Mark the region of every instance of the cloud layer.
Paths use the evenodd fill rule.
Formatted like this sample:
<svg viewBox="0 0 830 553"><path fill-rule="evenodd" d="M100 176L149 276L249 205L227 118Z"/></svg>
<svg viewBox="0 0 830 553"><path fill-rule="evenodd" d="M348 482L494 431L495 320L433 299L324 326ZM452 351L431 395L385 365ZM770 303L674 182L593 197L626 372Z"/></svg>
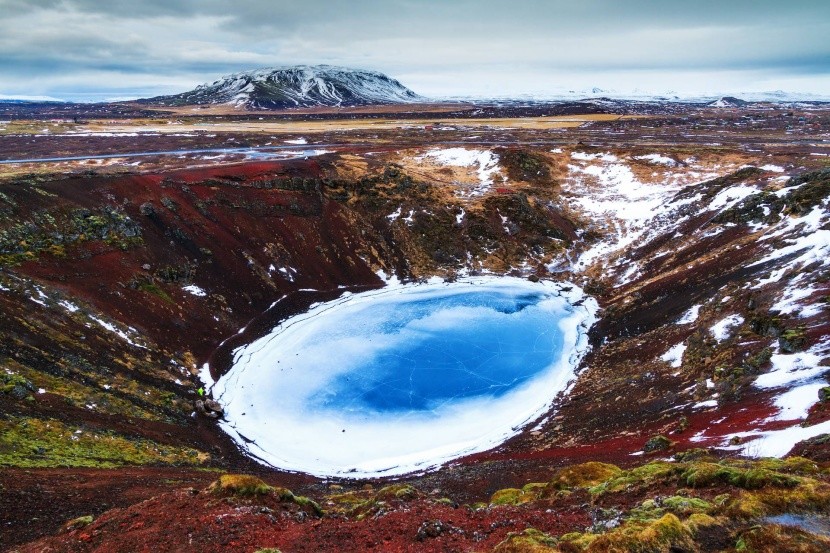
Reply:
<svg viewBox="0 0 830 553"><path fill-rule="evenodd" d="M318 0L300 2L245 0L229 3L216 0L108 0L0 0L0 94L43 95L80 99L179 92L223 74L251 68L299 63L326 63L375 69L388 73L425 95L506 95L592 87L688 92L784 90L830 94L830 2L814 1L735 0L731 1L587 0L577 1L404 0L335 2Z"/></svg>

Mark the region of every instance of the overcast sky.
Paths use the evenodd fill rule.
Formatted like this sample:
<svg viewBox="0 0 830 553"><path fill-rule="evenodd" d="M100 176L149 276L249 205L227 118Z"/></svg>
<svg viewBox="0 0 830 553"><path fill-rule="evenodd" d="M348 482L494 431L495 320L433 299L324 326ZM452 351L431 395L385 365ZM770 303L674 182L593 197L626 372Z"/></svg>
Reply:
<svg viewBox="0 0 830 553"><path fill-rule="evenodd" d="M689 93L781 90L830 96L830 0L775 0L311 0L0 0L0 95L50 96L63 99L97 100L181 92L235 71L279 65L324 63L379 70L394 77L417 92L429 96L473 95L490 97L523 94L550 95L569 90L602 89Z"/></svg>

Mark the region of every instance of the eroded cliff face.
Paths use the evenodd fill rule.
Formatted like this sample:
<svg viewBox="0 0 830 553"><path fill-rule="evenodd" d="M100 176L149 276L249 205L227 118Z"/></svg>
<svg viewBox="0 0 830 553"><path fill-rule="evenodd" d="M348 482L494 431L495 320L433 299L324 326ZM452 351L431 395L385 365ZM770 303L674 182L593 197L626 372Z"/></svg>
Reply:
<svg viewBox="0 0 830 553"><path fill-rule="evenodd" d="M802 152L779 152L774 159L740 150L684 146L671 151L576 146L569 148L417 148L329 154L307 160L254 163L159 173L14 178L0 183L0 377L3 381L0 462L6 467L93 468L137 465L262 470L239 454L210 418L194 414L199 367L213 359L212 370L222 370L214 351L243 328L262 323L261 315L280 299L282 310L351 289L382 286L384 276L405 280L487 273L572 280L597 298L603 311L591 334L593 347L573 388L546 417L496 451L471 457L435 474L411 478L410 484L444 489L459 501L478 501L501 488L536 479L546 480L561 463L603 459L627 466L644 455L665 455L700 446L755 453L785 454L792 446L825 460L828 404L819 400L828 366L828 224L828 173ZM281 484L319 492L321 484L300 475L268 474ZM78 512L62 504L47 531ZM95 513L128 502L103 501Z"/></svg>

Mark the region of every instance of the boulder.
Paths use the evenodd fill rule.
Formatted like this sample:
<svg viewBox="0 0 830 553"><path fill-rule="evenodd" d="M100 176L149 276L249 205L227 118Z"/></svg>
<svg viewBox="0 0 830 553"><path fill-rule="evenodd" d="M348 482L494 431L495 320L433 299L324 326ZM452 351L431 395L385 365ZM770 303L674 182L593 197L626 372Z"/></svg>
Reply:
<svg viewBox="0 0 830 553"><path fill-rule="evenodd" d="M204 401L204 406L207 410L221 415L224 410L220 403L219 403L213 399L209 398Z"/></svg>

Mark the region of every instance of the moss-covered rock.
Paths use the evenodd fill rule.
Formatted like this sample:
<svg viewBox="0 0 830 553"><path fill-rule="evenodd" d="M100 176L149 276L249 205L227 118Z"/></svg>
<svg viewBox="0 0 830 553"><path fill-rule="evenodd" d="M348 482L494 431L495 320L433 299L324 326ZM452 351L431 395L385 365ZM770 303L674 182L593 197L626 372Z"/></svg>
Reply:
<svg viewBox="0 0 830 553"><path fill-rule="evenodd" d="M375 495L375 500L385 501L395 499L406 501L417 498L420 494L417 489L410 485L406 484L393 484L381 488Z"/></svg>
<svg viewBox="0 0 830 553"><path fill-rule="evenodd" d="M244 496L265 495L275 491L276 489L255 476L239 474L224 474L208 488L209 492L217 494Z"/></svg>
<svg viewBox="0 0 830 553"><path fill-rule="evenodd" d="M783 352L792 353L804 350L807 345L807 339L804 327L797 327L799 328L787 329L779 336L779 346Z"/></svg>
<svg viewBox="0 0 830 553"><path fill-rule="evenodd" d="M656 553L670 551L693 551L695 547L691 531L674 515L669 513L658 519L647 523L629 523L606 534L601 535L591 542L586 551L591 552L602 552L615 551L623 552Z"/></svg>
<svg viewBox="0 0 830 553"><path fill-rule="evenodd" d="M493 549L493 553L556 553L556 548L557 540L546 534L534 528L529 528L519 533L511 533Z"/></svg>
<svg viewBox="0 0 830 553"><path fill-rule="evenodd" d="M719 463L700 462L691 464L683 473L681 477L687 485L697 488L725 483L744 489L759 489L765 487L791 488L797 486L800 482L798 478L761 467L753 466L749 468L742 468Z"/></svg>
<svg viewBox="0 0 830 553"><path fill-rule="evenodd" d="M245 498L269 496L277 498L280 502L289 502L295 504L304 510L318 516L323 516L323 511L319 504L307 497L295 495L292 491L286 488L268 485L259 478L251 475L237 474L225 474L209 486L208 492L225 497L236 497Z"/></svg>
<svg viewBox="0 0 830 553"><path fill-rule="evenodd" d="M669 439L662 435L655 435L648 440L644 446L644 451L647 453L666 450L673 446L673 442Z"/></svg>
<svg viewBox="0 0 830 553"><path fill-rule="evenodd" d="M530 491L522 489L511 488L507 488L496 491L491 497L490 502L491 505L519 505L533 501L538 498L538 494L535 489Z"/></svg>
<svg viewBox="0 0 830 553"><path fill-rule="evenodd" d="M803 215L809 212L816 206L822 203L830 194L830 168L812 172L806 173L790 180L787 186L799 186L788 193L784 198L787 213L795 215Z"/></svg>
<svg viewBox="0 0 830 553"><path fill-rule="evenodd" d="M594 486L620 474L623 471L618 467L612 464L597 462L588 462L571 466L558 470L548 485L550 489L555 490L571 489L577 487L589 487Z"/></svg>
<svg viewBox="0 0 830 553"><path fill-rule="evenodd" d="M735 543L735 551L742 553L824 553L830 550L830 538L816 535L794 527L777 525L758 525L742 532Z"/></svg>
<svg viewBox="0 0 830 553"><path fill-rule="evenodd" d="M646 487L657 482L664 482L676 477L685 470L685 465L678 463L671 463L663 461L656 461L624 471L588 490L593 495L600 495L638 488Z"/></svg>
<svg viewBox="0 0 830 553"><path fill-rule="evenodd" d="M94 521L94 517L91 515L84 515L71 520L64 524L61 531L71 531L83 528L89 525Z"/></svg>

